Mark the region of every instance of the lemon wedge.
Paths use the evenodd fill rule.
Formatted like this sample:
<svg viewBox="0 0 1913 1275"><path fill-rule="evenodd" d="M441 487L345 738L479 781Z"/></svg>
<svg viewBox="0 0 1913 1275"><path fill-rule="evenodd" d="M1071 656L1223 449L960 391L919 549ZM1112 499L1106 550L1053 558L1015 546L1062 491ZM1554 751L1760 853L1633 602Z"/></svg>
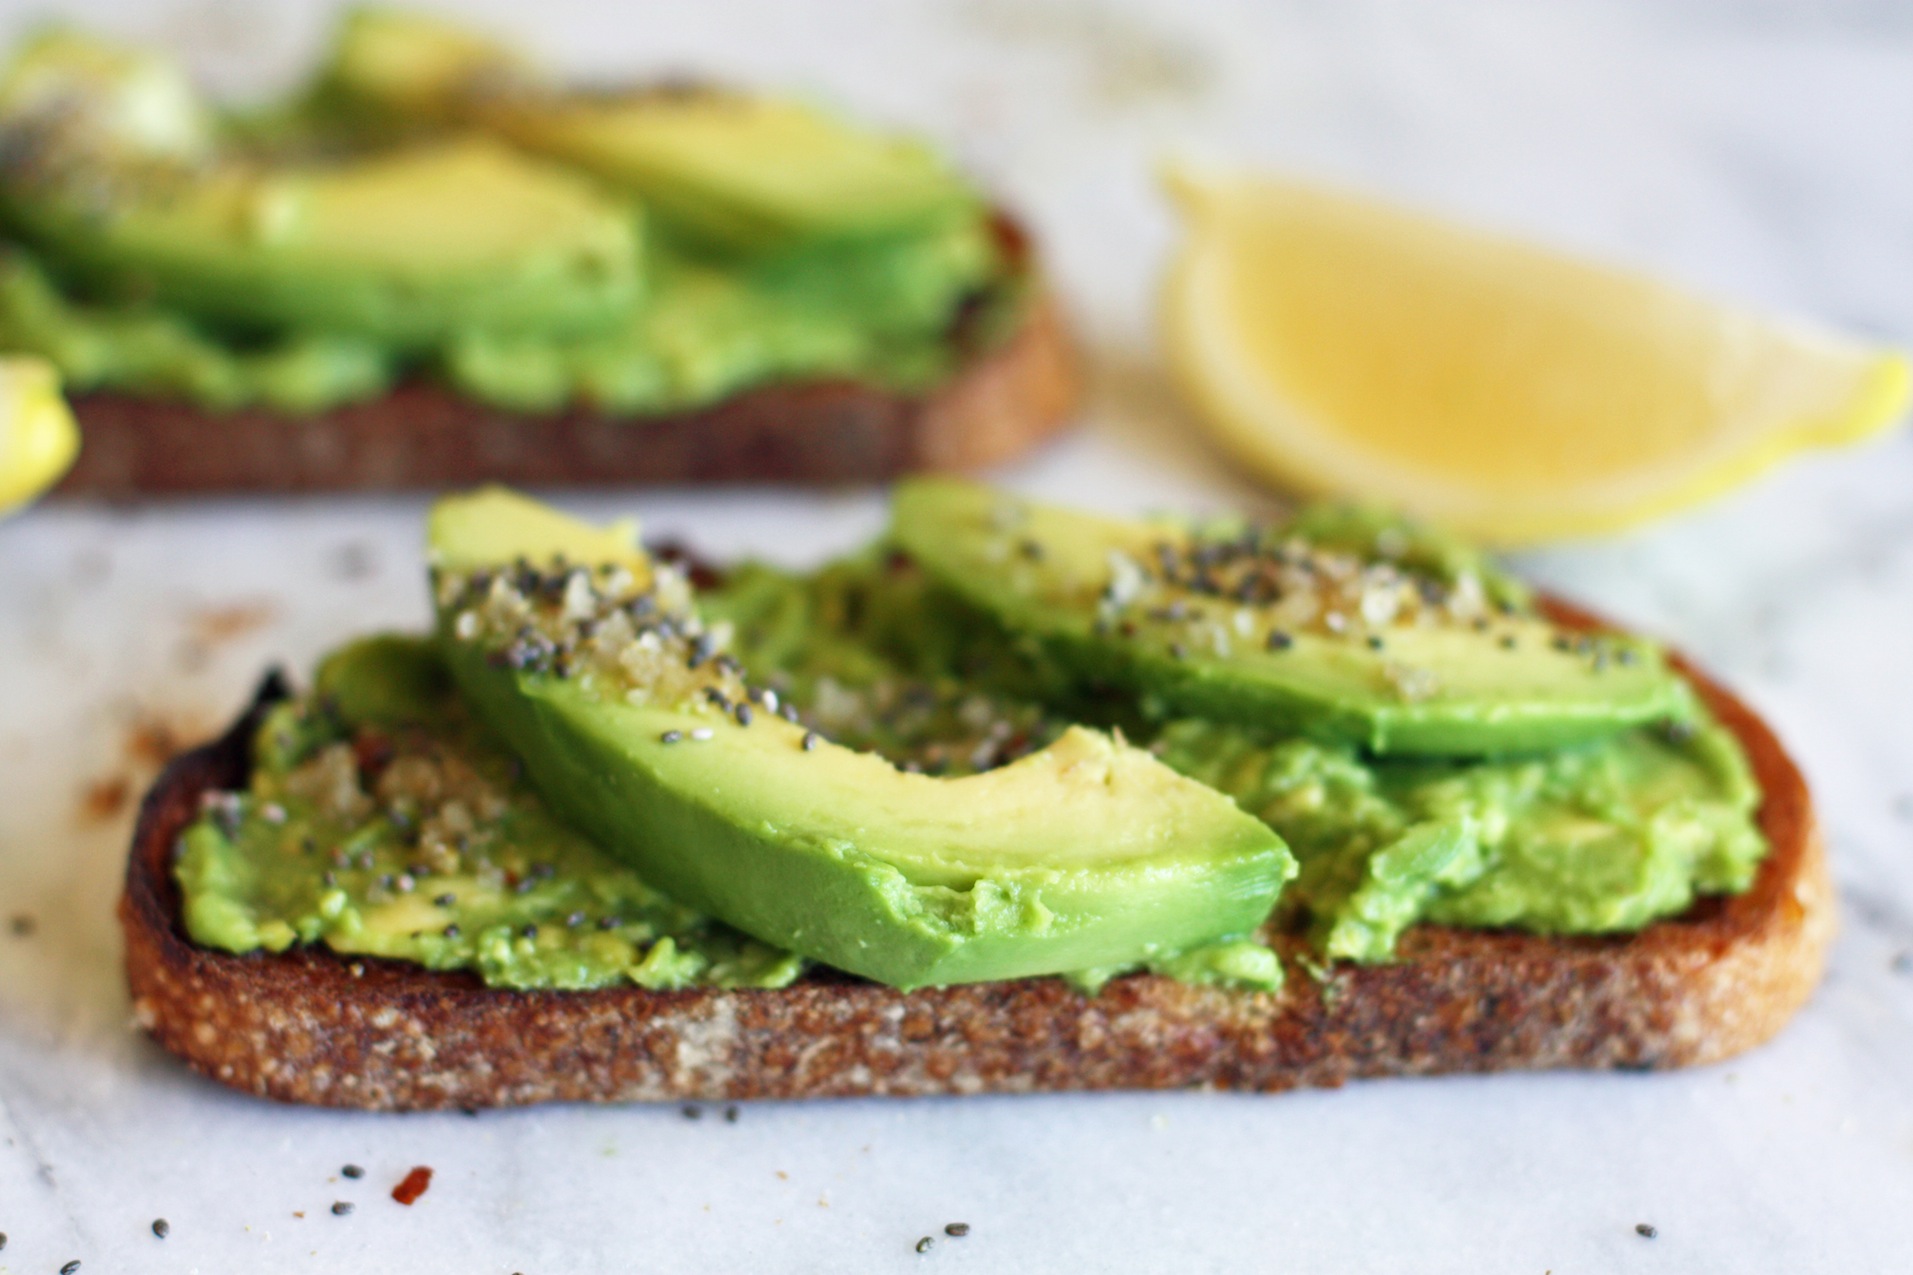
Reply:
<svg viewBox="0 0 1913 1275"><path fill-rule="evenodd" d="M1310 186L1252 176L1176 173L1169 181L1189 228L1165 289L1165 336L1176 375L1219 441L1259 476L1291 488L1384 501L1493 543L1520 544L1619 529L1714 496L1802 449L1850 443L1887 428L1907 405L1909 373L1904 355L1712 302L1649 278L1576 260L1517 241Z"/></svg>
<svg viewBox="0 0 1913 1275"><path fill-rule="evenodd" d="M43 492L62 476L78 454L80 435L71 412L63 397L57 372L45 359L28 355L0 355L0 516L15 510Z"/></svg>

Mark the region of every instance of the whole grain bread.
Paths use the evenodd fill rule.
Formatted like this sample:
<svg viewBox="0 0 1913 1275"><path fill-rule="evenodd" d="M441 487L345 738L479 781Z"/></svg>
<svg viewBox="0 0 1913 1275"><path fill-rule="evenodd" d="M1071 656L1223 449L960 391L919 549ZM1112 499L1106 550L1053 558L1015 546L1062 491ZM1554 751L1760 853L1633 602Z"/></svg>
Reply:
<svg viewBox="0 0 1913 1275"><path fill-rule="evenodd" d="M1727 691L1683 663L1703 699L1746 748L1765 797L1758 818L1772 849L1748 892L1702 900L1685 914L1630 935L1568 938L1420 925L1404 935L1395 963L1310 971L1297 938L1273 936L1291 976L1280 994L1217 990L1144 974L1116 979L1091 998L1051 977L903 992L820 969L783 990L519 992L486 988L474 976L308 949L238 956L195 947L183 934L171 856L206 791L243 785L257 706L222 739L174 761L144 800L120 906L134 1016L161 1044L210 1078L279 1101L387 1110L484 1107L555 1101L652 1101L1201 1087L1266 1091L1341 1084L1348 1078L1532 1068L1663 1068L1716 1061L1766 1041L1802 1006L1820 976L1836 918L1822 844L1804 780L1765 723ZM1586 613L1550 604L1557 622L1595 628ZM269 680L261 704L285 692Z"/></svg>
<svg viewBox="0 0 1913 1275"><path fill-rule="evenodd" d="M620 417L583 407L542 415L508 411L463 398L433 381L412 379L377 400L294 416L258 408L215 413L188 403L106 392L78 393L71 401L83 435L82 452L57 493L114 496L232 492L431 489L495 482L534 487L650 483L770 482L827 485L875 482L921 470L972 470L1009 459L1046 440L1070 420L1082 392L1078 359L1059 306L1042 282L1026 235L1000 214L995 229L1020 295L1010 332L987 340L961 316L948 337L958 353L958 371L927 393L907 394L855 380L775 381L686 412Z"/></svg>

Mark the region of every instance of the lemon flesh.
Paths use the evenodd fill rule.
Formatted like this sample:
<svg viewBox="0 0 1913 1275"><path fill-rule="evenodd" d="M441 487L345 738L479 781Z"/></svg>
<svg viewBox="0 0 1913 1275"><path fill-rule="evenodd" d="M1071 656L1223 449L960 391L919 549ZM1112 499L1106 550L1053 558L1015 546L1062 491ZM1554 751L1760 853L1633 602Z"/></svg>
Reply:
<svg viewBox="0 0 1913 1275"><path fill-rule="evenodd" d="M1256 473L1283 486L1383 500L1466 533L1505 545L1616 530L1715 495L1802 449L1855 442L1892 424L1908 401L1905 356L1711 302L1649 278L1572 259L1521 242L1304 185L1253 177L1180 175L1170 181L1189 226L1164 299L1166 339L1177 376L1220 442Z"/></svg>
<svg viewBox="0 0 1913 1275"><path fill-rule="evenodd" d="M50 364L36 356L0 355L0 516L32 500L62 476L78 454L80 437L77 425L61 393L58 375Z"/></svg>

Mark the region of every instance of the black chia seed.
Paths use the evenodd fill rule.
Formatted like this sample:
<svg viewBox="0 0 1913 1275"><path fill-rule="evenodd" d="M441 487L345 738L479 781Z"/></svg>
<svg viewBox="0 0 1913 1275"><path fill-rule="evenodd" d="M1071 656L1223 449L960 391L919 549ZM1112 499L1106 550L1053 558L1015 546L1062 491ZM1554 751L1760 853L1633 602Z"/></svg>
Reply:
<svg viewBox="0 0 1913 1275"><path fill-rule="evenodd" d="M752 723L753 717L752 708L747 704L741 703L735 706L734 715L737 722L740 726L748 727Z"/></svg>
<svg viewBox="0 0 1913 1275"><path fill-rule="evenodd" d="M814 731L807 731L803 737L802 742L802 748L806 751L810 751L815 749L820 741L819 735Z"/></svg>
<svg viewBox="0 0 1913 1275"><path fill-rule="evenodd" d="M1658 1233L1657 1227L1648 1223L1638 1223L1634 1228L1637 1234L1648 1239L1652 1239L1656 1237Z"/></svg>
<svg viewBox="0 0 1913 1275"><path fill-rule="evenodd" d="M353 1203L346 1201L335 1201L331 1207L331 1212L336 1216L344 1216L349 1214L355 1209Z"/></svg>
<svg viewBox="0 0 1913 1275"><path fill-rule="evenodd" d="M683 736L681 731L673 729L663 732L660 738L660 742L664 744L669 745L678 743L682 740Z"/></svg>
<svg viewBox="0 0 1913 1275"><path fill-rule="evenodd" d="M342 1175L350 1179L359 1179L364 1177L365 1171L362 1167L356 1164L347 1164L341 1169Z"/></svg>
<svg viewBox="0 0 1913 1275"><path fill-rule="evenodd" d="M934 1241L933 1237L927 1235L920 1238L915 1245L915 1251L920 1254L928 1252L934 1246Z"/></svg>
<svg viewBox="0 0 1913 1275"><path fill-rule="evenodd" d="M681 1109L681 1115L688 1120L698 1120L702 1118L703 1112L701 1108L690 1104L686 1104Z"/></svg>
<svg viewBox="0 0 1913 1275"><path fill-rule="evenodd" d="M1271 651L1283 651L1292 648L1294 644L1293 636L1280 629L1270 631L1266 641L1266 648Z"/></svg>
<svg viewBox="0 0 1913 1275"><path fill-rule="evenodd" d="M954 1237L960 1237L967 1236L971 1229L969 1224L964 1222L954 1222L947 1225L944 1230L947 1235Z"/></svg>
<svg viewBox="0 0 1913 1275"><path fill-rule="evenodd" d="M151 1225L152 1232L157 1238L166 1239L170 1233L170 1223L163 1217L154 1220Z"/></svg>
<svg viewBox="0 0 1913 1275"><path fill-rule="evenodd" d="M61 1275L72 1275L80 1269L82 1262L78 1259L73 1259L62 1265L59 1269Z"/></svg>

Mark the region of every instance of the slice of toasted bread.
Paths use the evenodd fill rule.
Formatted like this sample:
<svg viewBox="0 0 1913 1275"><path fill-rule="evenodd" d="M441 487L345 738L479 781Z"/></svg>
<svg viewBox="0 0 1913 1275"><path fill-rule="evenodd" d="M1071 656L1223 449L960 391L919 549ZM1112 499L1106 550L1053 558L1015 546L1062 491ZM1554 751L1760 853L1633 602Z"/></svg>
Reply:
<svg viewBox="0 0 1913 1275"><path fill-rule="evenodd" d="M1198 1087L1262 1090L1339 1084L1352 1077L1557 1067L1660 1068L1715 1061L1765 1041L1802 1005L1819 978L1834 925L1834 898L1807 790L1797 769L1762 720L1722 688L1683 664L1708 706L1744 745L1765 796L1758 819L1772 847L1751 889L1626 936L1566 938L1421 926L1404 935L1396 963L1307 972L1299 941L1277 937L1292 977L1280 994L1222 991L1143 974L1116 979L1091 998L1052 977L904 992L820 970L781 990L522 992L486 988L471 974L434 972L400 962L346 959L319 948L240 956L198 948L184 936L171 862L175 844L208 790L243 786L258 705L221 740L176 759L143 802L120 909L135 1017L163 1046L222 1083L284 1101L377 1109L469 1108L559 1100L646 1101ZM1558 622L1593 628L1591 616L1553 605ZM259 704L285 693L269 678Z"/></svg>
<svg viewBox="0 0 1913 1275"><path fill-rule="evenodd" d="M976 345L960 322L950 339L962 353L957 373L926 394L912 395L849 379L777 382L746 390L708 406L672 413L621 418L583 407L545 415L517 413L466 399L435 383L416 379L377 399L297 417L255 408L221 413L187 403L106 392L79 393L71 401L84 437L80 457L55 492L113 496L254 491L376 490L462 486L492 481L532 487L648 483L759 482L841 484L878 481L916 470L971 470L1011 458L1056 433L1072 416L1082 391L1078 359L1055 297L1043 286L1024 232L999 215L997 234L1024 294L1014 329L1001 341Z"/></svg>

